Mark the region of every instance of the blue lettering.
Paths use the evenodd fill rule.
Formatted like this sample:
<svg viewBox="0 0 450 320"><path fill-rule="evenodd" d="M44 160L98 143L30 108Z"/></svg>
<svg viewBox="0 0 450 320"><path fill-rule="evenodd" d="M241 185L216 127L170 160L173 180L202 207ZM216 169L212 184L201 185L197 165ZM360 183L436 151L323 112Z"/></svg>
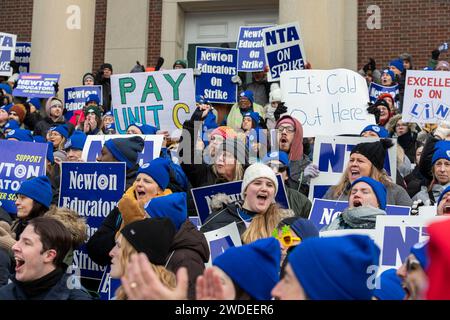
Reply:
<svg viewBox="0 0 450 320"><path fill-rule="evenodd" d="M271 31L266 33L266 46L273 45L277 44L276 38L277 39L275 31Z"/></svg>
<svg viewBox="0 0 450 320"><path fill-rule="evenodd" d="M296 29L293 25L292 27L287 28L287 41L299 40L300 39Z"/></svg>
<svg viewBox="0 0 450 320"><path fill-rule="evenodd" d="M98 156L101 152L102 146L102 142L100 141L92 141L89 147L89 148L87 156L87 162L95 162Z"/></svg>
<svg viewBox="0 0 450 320"><path fill-rule="evenodd" d="M419 117L420 113L417 112L418 107L419 109L419 104L417 103L415 103L410 112L410 114L416 117Z"/></svg>
<svg viewBox="0 0 450 320"><path fill-rule="evenodd" d="M319 163L319 170L324 172L328 172L328 163L330 163L332 171L337 173L343 172L345 153L345 144L336 144L336 151L333 150L333 145L329 143L323 143L321 145Z"/></svg>
<svg viewBox="0 0 450 320"><path fill-rule="evenodd" d="M405 238L404 240L402 234L401 227L386 227L384 231L384 235L382 257L382 264L396 266L397 251L399 253L401 261L405 261L406 257L409 255L410 249L413 245L419 241L419 235L418 228L406 227Z"/></svg>
<svg viewBox="0 0 450 320"><path fill-rule="evenodd" d="M449 112L450 108L447 106L443 104L440 104L436 112L436 115L441 118L444 119L446 118Z"/></svg>
<svg viewBox="0 0 450 320"><path fill-rule="evenodd" d="M139 164L139 165L150 162L153 158L154 146L154 142L152 141L144 141L144 148L142 152L140 153L138 153L138 157L137 161ZM142 160L142 164L141 162Z"/></svg>

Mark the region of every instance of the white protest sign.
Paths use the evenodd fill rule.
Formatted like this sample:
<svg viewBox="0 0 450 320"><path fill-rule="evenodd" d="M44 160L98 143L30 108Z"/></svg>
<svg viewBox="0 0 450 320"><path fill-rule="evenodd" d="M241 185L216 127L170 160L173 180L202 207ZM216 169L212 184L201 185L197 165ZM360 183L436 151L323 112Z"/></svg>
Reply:
<svg viewBox="0 0 450 320"><path fill-rule="evenodd" d="M437 123L443 120L450 120L450 72L446 71L436 71L408 70L406 74L404 98L403 103L402 122Z"/></svg>
<svg viewBox="0 0 450 320"><path fill-rule="evenodd" d="M237 247L242 246L242 242L240 236L236 223L234 222L230 224L218 229L203 233L208 243L210 250L210 258L206 266L211 266L213 260L224 252L231 247Z"/></svg>
<svg viewBox="0 0 450 320"><path fill-rule="evenodd" d="M286 71L281 74L281 87L283 100L288 109L287 113L299 120L303 127L303 137L314 137L321 135L359 134L363 128L370 124L375 124L375 117L367 112L369 98L366 80L356 72L345 69L336 69L332 70L304 70Z"/></svg>
<svg viewBox="0 0 450 320"><path fill-rule="evenodd" d="M322 231L319 232L319 236L322 237L335 237L351 235L366 235L370 237L371 239L375 241L375 237L376 233L375 230L371 229L345 229L343 230Z"/></svg>
<svg viewBox="0 0 450 320"><path fill-rule="evenodd" d="M129 124L137 122L154 126L161 130L167 130L173 137L181 135L181 130L183 122L191 117L191 109L195 108L195 93L192 69L179 69L177 70L167 70L155 72L148 72L112 75L111 80L112 110L115 120L116 131L121 134L125 133Z"/></svg>
<svg viewBox="0 0 450 320"><path fill-rule="evenodd" d="M419 213L418 214L419 216L428 217L433 217L437 215L437 206L435 205L433 206L421 206L417 209L419 209Z"/></svg>
<svg viewBox="0 0 450 320"><path fill-rule="evenodd" d="M0 76L12 76L12 69L10 66L10 61L15 60L15 49L16 45L17 35L0 32Z"/></svg>

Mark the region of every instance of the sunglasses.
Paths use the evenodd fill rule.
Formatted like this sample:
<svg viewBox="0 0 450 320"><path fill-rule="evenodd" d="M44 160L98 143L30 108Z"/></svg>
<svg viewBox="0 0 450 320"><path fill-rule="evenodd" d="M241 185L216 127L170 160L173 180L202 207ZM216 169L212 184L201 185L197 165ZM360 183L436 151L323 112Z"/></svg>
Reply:
<svg viewBox="0 0 450 320"><path fill-rule="evenodd" d="M282 234L280 238L278 228L275 228L272 233L273 237L274 237L279 240L282 245L286 248L290 248L289 247L298 245L301 241L301 238L293 236L292 233L290 226L286 226L288 225L282 227Z"/></svg>

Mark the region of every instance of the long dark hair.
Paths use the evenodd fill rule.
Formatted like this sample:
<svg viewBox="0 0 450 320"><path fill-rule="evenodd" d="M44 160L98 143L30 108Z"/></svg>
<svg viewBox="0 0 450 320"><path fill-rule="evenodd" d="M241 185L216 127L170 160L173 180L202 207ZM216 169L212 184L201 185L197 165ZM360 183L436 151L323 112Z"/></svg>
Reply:
<svg viewBox="0 0 450 320"><path fill-rule="evenodd" d="M33 201L33 206L30 212L26 218L24 219L29 220L38 217L42 216L50 209L48 208L42 204L34 200Z"/></svg>

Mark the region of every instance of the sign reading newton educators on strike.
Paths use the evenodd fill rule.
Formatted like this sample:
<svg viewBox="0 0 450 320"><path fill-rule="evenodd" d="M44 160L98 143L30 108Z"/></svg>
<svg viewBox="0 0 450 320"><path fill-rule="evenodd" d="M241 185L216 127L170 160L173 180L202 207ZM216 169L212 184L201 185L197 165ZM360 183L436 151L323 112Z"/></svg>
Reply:
<svg viewBox="0 0 450 320"><path fill-rule="evenodd" d="M270 82L279 81L282 72L289 70L298 70L305 69L305 61L306 63L305 51L303 47L303 39L301 36L299 24L296 22L263 29L264 49L267 64L269 65L268 80Z"/></svg>
<svg viewBox="0 0 450 320"><path fill-rule="evenodd" d="M86 102L86 98L91 94L95 94L99 97L100 101L100 105L103 105L102 86L98 85L94 86L82 86L66 88L64 90L64 106L67 111L65 115L64 115L67 121L73 116L74 111L81 110L85 106Z"/></svg>
<svg viewBox="0 0 450 320"><path fill-rule="evenodd" d="M86 218L86 222L88 226L88 235L89 237L96 232L105 218L117 205L125 190L126 180L126 169L125 164L116 162L112 163L75 163L63 162L61 165L61 177L60 184L59 207L66 207L76 212L82 217ZM103 274L104 268L99 266L88 257L86 246L84 245L78 250L74 250L74 257L73 268L81 271L81 276L86 278L101 279Z"/></svg>
<svg viewBox="0 0 450 320"><path fill-rule="evenodd" d="M223 253L231 247L237 247L242 246L241 238L237 227L236 222L234 222L219 229L204 233L204 235L208 243L210 250L210 257L209 261L205 264L207 267L212 266L212 262L215 258Z"/></svg>
<svg viewBox="0 0 450 320"><path fill-rule="evenodd" d="M383 86L382 85L372 82L371 81L369 88L369 95L370 101L371 103L375 103L378 98L379 95L387 93L387 94L391 95L393 99L393 100L397 102L395 103L398 109L398 101L394 100L397 98L395 97L399 95L399 90L398 85L390 86L391 87Z"/></svg>
<svg viewBox="0 0 450 320"><path fill-rule="evenodd" d="M303 127L303 137L314 137L321 135L359 134L364 127L375 122L375 117L367 112L367 103L369 99L366 80L356 72L345 69L337 69L333 70L300 70L283 72L281 79L282 96L289 114L299 120Z"/></svg>
<svg viewBox="0 0 450 320"><path fill-rule="evenodd" d="M315 198L322 198L325 194L330 186L337 185L346 168L350 158L350 153L354 146L360 143L377 141L377 138L367 137L339 137L319 136L315 139L313 155L313 163L318 165L320 173L317 178L311 179L310 184L310 189L309 198L311 201ZM388 153L384 164L384 168L390 177L395 181L397 168L395 139L391 139L395 145L388 149Z"/></svg>
<svg viewBox="0 0 450 320"><path fill-rule="evenodd" d="M137 135L133 134L131 135L88 135L86 142L83 149L82 156L82 160L88 162L95 162L97 158L101 153L101 150L105 142L110 139L121 138L129 138ZM159 157L161 151L163 140L164 135L138 135L144 139L144 147L142 152L138 154L138 161L139 166L152 160Z"/></svg>
<svg viewBox="0 0 450 320"><path fill-rule="evenodd" d="M8 140L0 140L0 152L1 156L0 167L0 207L11 214L15 214L17 210L15 203L16 199L16 191L20 188L21 182L31 177L42 176L46 174L46 168L45 164L47 151L47 144L42 143L24 142Z"/></svg>
<svg viewBox="0 0 450 320"><path fill-rule="evenodd" d="M113 75L111 76L112 110L115 120L116 131L121 134L124 134L130 124L135 123L149 124L162 130L167 130L173 136L180 136L182 125L184 121L189 119L191 115L191 108L195 108L195 95L192 69L179 69L177 70L167 70L155 72L147 72Z"/></svg>
<svg viewBox="0 0 450 320"><path fill-rule="evenodd" d="M248 72L252 72L263 71L266 63L264 52L264 44L262 32L262 29L270 27L271 26L241 26L239 32L236 48L238 49L238 71Z"/></svg>
<svg viewBox="0 0 450 320"><path fill-rule="evenodd" d="M192 188L191 191L198 216L200 217L201 225L205 222L208 216L212 213L211 204L212 198L219 193L222 193L228 196L229 200L232 202L243 200L241 196L241 191L242 181L237 181L196 188ZM283 208L289 208L289 204L287 199L285 187L281 179L281 175L277 175L278 183L279 186L278 191L275 197L276 202Z"/></svg>
<svg viewBox="0 0 450 320"><path fill-rule="evenodd" d="M31 42L17 42L16 44L15 57L15 61L18 65L19 69L19 73L26 73L30 72L30 68L31 46Z"/></svg>
<svg viewBox="0 0 450 320"><path fill-rule="evenodd" d="M17 87L14 89L13 94L14 96L25 97L49 98L55 95L55 84L59 81L60 75L58 74L47 74L27 73L23 73L25 74L20 74L17 83Z"/></svg>
<svg viewBox="0 0 450 320"><path fill-rule="evenodd" d="M0 32L0 76L12 76L12 69L9 62L15 59L15 51L17 35Z"/></svg>
<svg viewBox="0 0 450 320"><path fill-rule="evenodd" d="M408 70L406 74L404 98L403 102L402 121L405 122L430 123L437 123L443 120L450 121L450 72L446 71L424 71Z"/></svg>
<svg viewBox="0 0 450 320"><path fill-rule="evenodd" d="M237 98L237 84L233 83L231 80L233 76L237 75L237 62L238 50L233 49L202 47L196 47L196 68L201 71L201 75L196 77L195 86L196 94L202 95L207 100L211 102L217 103L232 104L236 102Z"/></svg>

